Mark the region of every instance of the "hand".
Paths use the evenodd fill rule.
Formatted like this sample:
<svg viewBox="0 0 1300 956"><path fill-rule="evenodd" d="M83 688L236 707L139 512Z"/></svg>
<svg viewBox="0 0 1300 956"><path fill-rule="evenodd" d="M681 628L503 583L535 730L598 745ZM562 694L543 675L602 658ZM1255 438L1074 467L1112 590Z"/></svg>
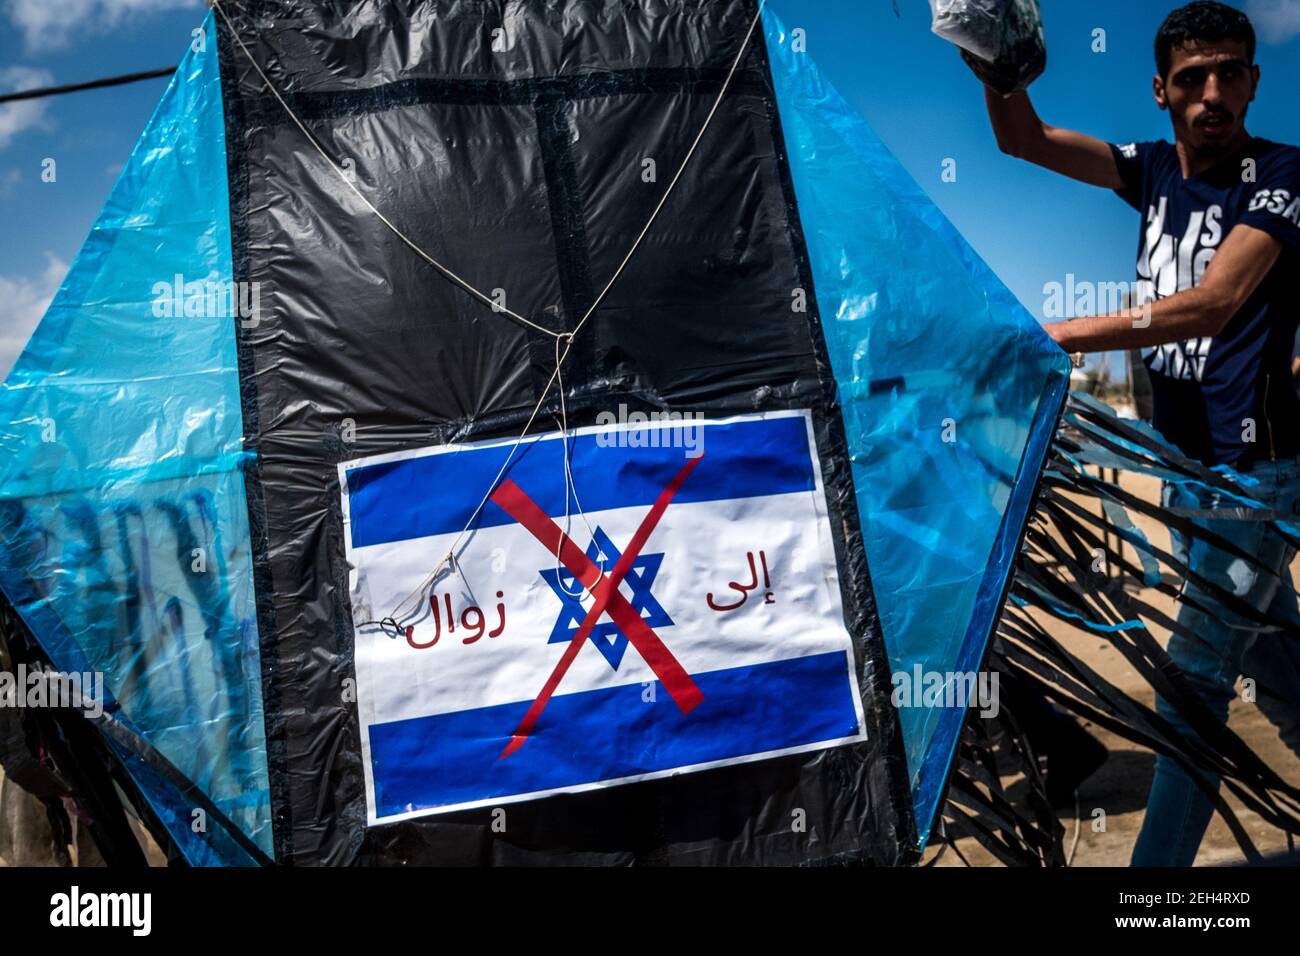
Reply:
<svg viewBox="0 0 1300 956"><path fill-rule="evenodd" d="M1083 352L1074 348L1069 340L1070 333L1066 330L1070 322L1057 322L1044 327L1049 335L1057 345L1069 354L1074 368L1079 369L1085 365L1085 356Z"/></svg>

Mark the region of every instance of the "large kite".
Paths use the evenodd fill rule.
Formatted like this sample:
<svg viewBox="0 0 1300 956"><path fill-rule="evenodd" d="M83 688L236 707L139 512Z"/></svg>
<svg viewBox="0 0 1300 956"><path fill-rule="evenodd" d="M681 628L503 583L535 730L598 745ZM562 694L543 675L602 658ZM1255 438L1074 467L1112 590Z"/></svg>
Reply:
<svg viewBox="0 0 1300 956"><path fill-rule="evenodd" d="M968 712L927 694L895 707L893 675L972 674L985 665L1068 392L1069 362L814 66L802 35L754 0L475 3L464 0L219 0L207 16L43 321L0 392L0 577L7 633L33 664L105 675L104 711L80 730L63 718L42 727L93 801L117 778L170 852L194 863L913 863L938 824ZM1054 817L1025 847L1047 861L1060 847ZM1068 599L1040 584L1028 598L1060 610Z"/></svg>

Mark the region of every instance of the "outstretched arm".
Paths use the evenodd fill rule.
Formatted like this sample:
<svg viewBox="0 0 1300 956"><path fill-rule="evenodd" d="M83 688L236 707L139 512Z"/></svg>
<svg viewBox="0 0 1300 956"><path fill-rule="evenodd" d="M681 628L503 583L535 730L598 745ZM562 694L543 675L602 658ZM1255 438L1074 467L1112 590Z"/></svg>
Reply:
<svg viewBox="0 0 1300 956"><path fill-rule="evenodd" d="M1003 152L1091 185L1119 190L1124 184L1109 145L1102 140L1076 132L1049 126L1039 118L1027 93L1021 92L1005 98L986 87L985 94L989 117L1000 148Z"/></svg>
<svg viewBox="0 0 1300 956"><path fill-rule="evenodd" d="M1066 352L1089 352L1148 347L1218 334L1253 294L1278 260L1283 248L1279 240L1252 226L1237 225L1228 235L1211 262L1198 286L1163 299L1151 305L1148 314L1124 312L1104 316L1074 319L1046 326L1048 333Z"/></svg>

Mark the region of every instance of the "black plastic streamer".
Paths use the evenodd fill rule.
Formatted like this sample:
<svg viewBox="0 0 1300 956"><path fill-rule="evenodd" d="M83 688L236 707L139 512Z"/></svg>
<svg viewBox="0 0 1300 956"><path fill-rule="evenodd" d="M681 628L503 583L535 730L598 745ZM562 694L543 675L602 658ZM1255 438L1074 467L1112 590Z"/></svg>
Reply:
<svg viewBox="0 0 1300 956"><path fill-rule="evenodd" d="M1103 501L1142 515L1225 552L1262 574L1274 573L1212 530L1213 521L1258 520L1293 547L1299 544L1290 516L1265 509L1226 475L1188 460L1140 427L1121 420L1095 400L1075 395L1068 402L1039 489L1036 513L1027 530L1015 578L986 667L1037 691L1060 707L1138 745L1177 760L1211 799L1249 862L1263 858L1223 794L1205 776L1221 775L1223 788L1264 821L1286 834L1289 845L1300 830L1300 790L1285 781L1234 732L1219 722L1150 630L1153 625L1192 640L1202 640L1169 614L1129 593L1125 581L1141 583L1149 576L1123 552L1125 541L1180 579L1198 585L1191 596L1165 579L1145 582L1155 590L1211 616L1232 614L1268 631L1271 639L1297 640L1294 625L1254 606L1198 573L1169 552L1115 526L1102 507ZM969 717L943 815L943 838L970 837L1007 865L1062 865L1064 831L1046 806L1037 756L1004 708L997 740L976 716ZM1075 638L1107 639L1131 667L1188 722L1198 736L1184 735L1150 707L1141 704L1083 662L1073 648ZM1210 512L1161 507L1085 471L1085 464L1114 468L1224 492L1237 504ZM1024 774L1029 808L1012 806L1000 782L1008 772ZM1044 625L1045 617L1070 626L1067 636L1053 636ZM1098 557L1121 574L1118 579L1093 570ZM1277 694L1262 674L1256 678L1259 694Z"/></svg>

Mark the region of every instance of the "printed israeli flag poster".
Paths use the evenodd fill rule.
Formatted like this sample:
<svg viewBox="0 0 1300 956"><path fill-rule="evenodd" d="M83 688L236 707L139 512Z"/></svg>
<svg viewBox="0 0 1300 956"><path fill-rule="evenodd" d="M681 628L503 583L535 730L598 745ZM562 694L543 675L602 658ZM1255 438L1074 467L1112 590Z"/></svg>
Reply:
<svg viewBox="0 0 1300 956"><path fill-rule="evenodd" d="M355 668L370 825L617 785L841 745L866 739L856 663L843 616L831 531L810 413L795 410L715 420L626 421L534 437L443 446L352 461L339 466L355 635Z"/></svg>

